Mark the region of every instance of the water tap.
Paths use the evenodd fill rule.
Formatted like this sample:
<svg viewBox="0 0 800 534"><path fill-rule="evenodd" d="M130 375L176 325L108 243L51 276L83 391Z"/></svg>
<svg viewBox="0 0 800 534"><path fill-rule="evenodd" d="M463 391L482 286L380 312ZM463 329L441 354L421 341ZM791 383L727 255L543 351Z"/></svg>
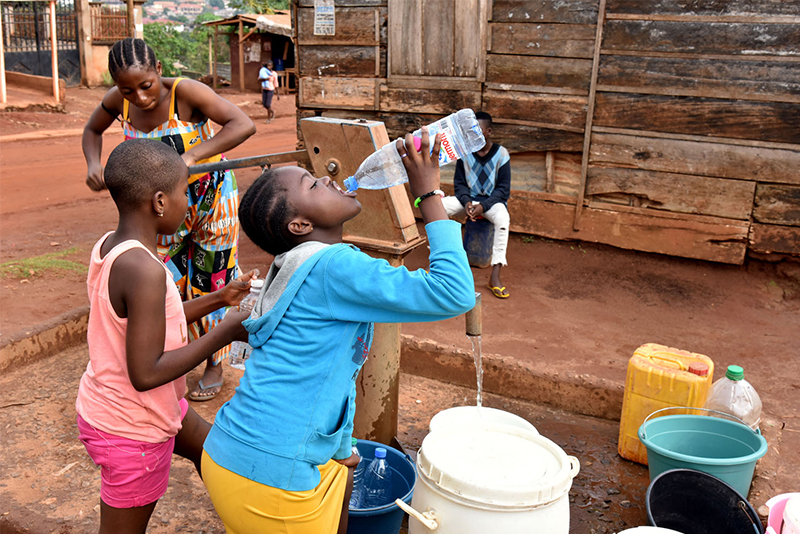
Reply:
<svg viewBox="0 0 800 534"><path fill-rule="evenodd" d="M475 292L475 298L476 302L474 307L465 314L466 322L466 336L482 336L482 326L481 293Z"/></svg>

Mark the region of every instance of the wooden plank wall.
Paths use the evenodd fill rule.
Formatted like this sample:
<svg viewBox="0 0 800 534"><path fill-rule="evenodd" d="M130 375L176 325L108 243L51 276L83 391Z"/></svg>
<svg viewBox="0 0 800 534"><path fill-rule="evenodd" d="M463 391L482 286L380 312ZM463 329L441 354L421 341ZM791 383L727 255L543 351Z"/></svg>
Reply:
<svg viewBox="0 0 800 534"><path fill-rule="evenodd" d="M370 0L336 0L336 36L313 37L313 0L295 0L300 86L297 117L316 115L383 120L391 136L399 136L461 107L481 108L494 116L493 138L512 152L512 230L563 239L581 239L625 248L740 264L747 253L800 255L800 3L775 0ZM473 38L456 43L441 30L448 20ZM603 20L596 81L592 83L598 20ZM485 5L486 28L476 28L474 16ZM594 109L585 152L584 144L590 99ZM434 15L448 19L437 27L424 22ZM482 42L485 50L477 56L473 44ZM581 180L581 163L586 165L585 186ZM576 211L581 213L577 230L573 226Z"/></svg>

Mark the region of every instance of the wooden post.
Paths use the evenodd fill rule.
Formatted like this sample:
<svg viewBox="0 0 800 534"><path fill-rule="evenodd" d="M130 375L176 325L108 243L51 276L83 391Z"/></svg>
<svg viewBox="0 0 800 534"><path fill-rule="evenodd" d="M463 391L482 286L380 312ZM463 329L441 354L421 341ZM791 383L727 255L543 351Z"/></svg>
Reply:
<svg viewBox="0 0 800 534"><path fill-rule="evenodd" d="M243 36L243 23L240 17L238 25L238 37L239 69L239 83L240 93L245 91L244 55Z"/></svg>
<svg viewBox="0 0 800 534"><path fill-rule="evenodd" d="M577 232L580 228L580 221L585 195L591 140L593 116L596 98L597 82L606 6L606 0L600 0L596 33L596 38L594 48L593 61L588 100L587 113L584 132L584 139L579 189L573 222L573 230Z"/></svg>
<svg viewBox="0 0 800 534"><path fill-rule="evenodd" d="M208 42L208 72L212 74L213 68L213 37L209 35Z"/></svg>
<svg viewBox="0 0 800 534"><path fill-rule="evenodd" d="M126 15L128 36L132 38L136 38L135 29L135 11L134 4L133 0L126 0L126 5L127 17Z"/></svg>
<svg viewBox="0 0 800 534"><path fill-rule="evenodd" d="M56 5L55 0L50 0L50 30L51 52L53 87L53 92L56 103L60 103L59 87L58 64L57 38L56 31Z"/></svg>
<svg viewBox="0 0 800 534"><path fill-rule="evenodd" d="M89 70L93 64L92 30L91 23L91 9L87 0L74 0L77 23L77 40L79 55L79 61L81 72L81 84L88 87L92 81L89 76Z"/></svg>
<svg viewBox="0 0 800 534"><path fill-rule="evenodd" d="M212 86L215 91L218 86L217 63L218 37L218 26L214 24L214 29L213 46L214 50L213 55L212 76L213 80Z"/></svg>
<svg viewBox="0 0 800 534"><path fill-rule="evenodd" d="M375 324L372 345L369 356L357 380L357 407L354 423L355 437L391 444L397 432L399 394L400 324ZM426 242L418 233L412 209L403 185L383 190L358 192L363 208L362 213L344 226L344 240L357 246L372 256L385 259L393 266L402 266L405 255ZM390 141L383 123L372 121L359 121L317 117L301 119L300 125L311 162L316 176L330 176L341 184L343 179L354 173L360 163L378 148Z"/></svg>
<svg viewBox="0 0 800 534"><path fill-rule="evenodd" d="M2 10L0 10L0 101L5 104L7 101L6 78L5 72L4 51L4 46L2 36Z"/></svg>

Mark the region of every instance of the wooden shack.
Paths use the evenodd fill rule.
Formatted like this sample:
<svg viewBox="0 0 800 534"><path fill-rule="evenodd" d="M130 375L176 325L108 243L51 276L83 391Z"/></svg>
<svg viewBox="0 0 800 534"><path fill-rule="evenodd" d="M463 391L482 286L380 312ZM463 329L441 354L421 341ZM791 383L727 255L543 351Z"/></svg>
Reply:
<svg viewBox="0 0 800 534"><path fill-rule="evenodd" d="M299 81L298 119L313 115L384 120L391 136L398 136L462 107L485 110L494 116L493 138L512 152L512 230L557 239L577 239L625 248L741 265L747 255L800 256L800 2L781 0L335 0L333 34L315 35L315 0L292 0Z"/></svg>
<svg viewBox="0 0 800 534"><path fill-rule="evenodd" d="M291 16L287 13L278 13L270 15L240 14L227 19L203 22L203 25L214 26L214 42L219 42L219 28L225 26L232 27L235 31L226 34L229 38L231 69L231 81L236 84L240 91L261 92L261 84L257 76L263 64L272 61L280 73L295 73L295 52L292 42ZM216 80L216 49L214 45L212 70ZM282 76L284 87L288 87L288 76ZM259 26L259 19L261 19L261 30Z"/></svg>

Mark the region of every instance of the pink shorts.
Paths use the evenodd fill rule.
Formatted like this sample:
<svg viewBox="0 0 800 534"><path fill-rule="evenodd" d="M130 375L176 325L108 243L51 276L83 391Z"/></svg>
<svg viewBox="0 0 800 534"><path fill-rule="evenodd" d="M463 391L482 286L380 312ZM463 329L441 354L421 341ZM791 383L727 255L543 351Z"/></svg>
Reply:
<svg viewBox="0 0 800 534"><path fill-rule="evenodd" d="M103 432L93 427L78 414L77 421L79 436L93 462L101 468L101 500L112 508L130 508L148 505L160 499L165 493L168 485L171 462L175 441L174 436L162 443L152 443L133 440ZM188 402L184 399L180 399L181 418L184 418L188 410Z"/></svg>

